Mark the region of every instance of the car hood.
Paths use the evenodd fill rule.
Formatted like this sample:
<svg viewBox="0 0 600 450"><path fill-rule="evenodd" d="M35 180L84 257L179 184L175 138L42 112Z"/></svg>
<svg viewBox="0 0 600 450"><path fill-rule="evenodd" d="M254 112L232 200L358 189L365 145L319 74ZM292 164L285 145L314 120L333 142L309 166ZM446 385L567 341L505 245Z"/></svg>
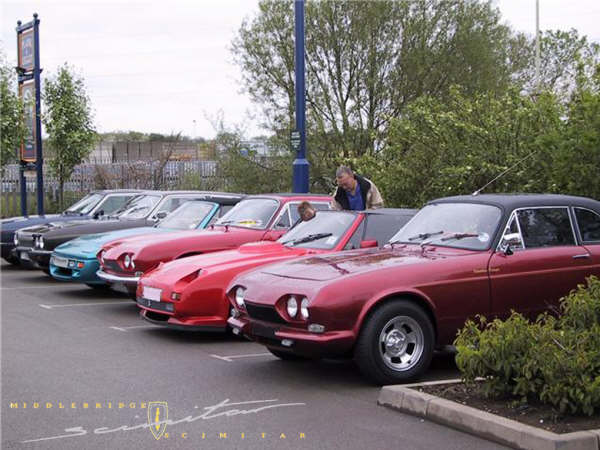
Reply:
<svg viewBox="0 0 600 450"><path fill-rule="evenodd" d="M160 237L148 239L144 236L137 236L121 239L107 243L103 248L107 251L105 255L105 259L117 259L122 253L132 253L134 258L146 261L156 261L167 260L186 253L202 253L235 248L245 243L259 240L264 231L250 230L244 230L237 228L213 229L182 231L163 233Z"/></svg>
<svg viewBox="0 0 600 450"><path fill-rule="evenodd" d="M267 263L285 258L299 257L313 250L305 248L291 248L276 242L260 241L253 243L245 244L234 250L221 251L188 257L164 263L144 278L148 283L157 282L163 285L168 285L176 282L189 274L201 269L204 273L209 275L224 270L230 270L243 271L245 266L253 266L259 263Z"/></svg>
<svg viewBox="0 0 600 450"><path fill-rule="evenodd" d="M436 247L429 247L423 250L418 246L408 246L401 249L386 248L382 249L367 249L352 251L348 251L325 255L315 255L266 267L261 272L270 275L285 278L318 281L326 281L350 275L369 272L385 268L422 264L427 264L437 260L458 257L475 253L467 250Z"/></svg>
<svg viewBox="0 0 600 450"><path fill-rule="evenodd" d="M0 227L3 237L5 235L12 240L12 237L15 231L24 228L31 227L35 225L45 224L51 222L66 222L76 220L86 220L86 216L78 216L57 215L53 214L54 215L19 217L14 217L0 220Z"/></svg>
<svg viewBox="0 0 600 450"><path fill-rule="evenodd" d="M118 230L109 232L86 235L80 237L66 242L56 247L54 251L62 256L71 257L77 257L86 259L95 258L97 254L105 243L121 238L134 235L160 233L164 233L171 230L152 227L141 227Z"/></svg>

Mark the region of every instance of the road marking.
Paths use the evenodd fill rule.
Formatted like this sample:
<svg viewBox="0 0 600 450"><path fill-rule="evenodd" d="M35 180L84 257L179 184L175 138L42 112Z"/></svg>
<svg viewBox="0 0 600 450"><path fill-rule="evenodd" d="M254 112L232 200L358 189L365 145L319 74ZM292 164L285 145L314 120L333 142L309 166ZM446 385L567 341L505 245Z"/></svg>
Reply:
<svg viewBox="0 0 600 450"><path fill-rule="evenodd" d="M223 356L212 354L209 356L225 361L230 362L234 362L233 359L243 358L250 357L256 357L272 355L271 353L260 353L256 354L236 355Z"/></svg>
<svg viewBox="0 0 600 450"><path fill-rule="evenodd" d="M5 290L9 290L28 289L46 289L54 287L65 287L65 285L63 284L53 284L53 285L33 286L12 287L1 287L0 289Z"/></svg>
<svg viewBox="0 0 600 450"><path fill-rule="evenodd" d="M152 325L139 325L141 326L136 326L120 327L112 326L108 328L110 328L118 331L127 332L128 329L147 328L157 328L156 326Z"/></svg>
<svg viewBox="0 0 600 450"><path fill-rule="evenodd" d="M40 307L47 309L60 308L64 307L81 306L90 306L103 305L126 304L130 304L130 302L122 301L115 301L111 302L100 302L90 303L64 304L52 304L54 305L39 304Z"/></svg>

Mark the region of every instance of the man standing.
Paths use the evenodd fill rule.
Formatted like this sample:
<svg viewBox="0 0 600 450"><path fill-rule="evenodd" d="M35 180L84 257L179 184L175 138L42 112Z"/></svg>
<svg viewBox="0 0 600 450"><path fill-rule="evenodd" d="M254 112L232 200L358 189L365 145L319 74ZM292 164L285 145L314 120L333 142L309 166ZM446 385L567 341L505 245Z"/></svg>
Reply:
<svg viewBox="0 0 600 450"><path fill-rule="evenodd" d="M331 204L332 209L341 210L360 210L380 208L383 207L383 200L376 186L368 179L356 174L347 166L340 166L336 172L336 180L338 186L334 194L334 198Z"/></svg>

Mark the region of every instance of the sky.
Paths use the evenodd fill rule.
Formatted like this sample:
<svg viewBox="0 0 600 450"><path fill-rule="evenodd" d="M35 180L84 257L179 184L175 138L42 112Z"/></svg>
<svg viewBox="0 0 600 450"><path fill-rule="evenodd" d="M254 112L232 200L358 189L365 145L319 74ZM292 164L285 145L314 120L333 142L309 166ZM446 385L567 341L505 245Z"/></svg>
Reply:
<svg viewBox="0 0 600 450"><path fill-rule="evenodd" d="M0 0L0 13L2 28L0 47L11 65L16 65L16 21L29 22L34 12L39 14L42 78L55 72L66 61L84 78L95 116L95 124L99 132L130 130L168 134L180 132L191 137L213 138L216 133L213 122L221 113L225 123L242 125L249 136L262 134L260 127L260 111L243 91L240 69L234 64L230 46L244 18L252 18L258 13L258 0L39 0ZM540 29L575 29L593 41L600 42L600 0L540 0ZM535 0L494 0L505 21L515 29L535 35Z"/></svg>

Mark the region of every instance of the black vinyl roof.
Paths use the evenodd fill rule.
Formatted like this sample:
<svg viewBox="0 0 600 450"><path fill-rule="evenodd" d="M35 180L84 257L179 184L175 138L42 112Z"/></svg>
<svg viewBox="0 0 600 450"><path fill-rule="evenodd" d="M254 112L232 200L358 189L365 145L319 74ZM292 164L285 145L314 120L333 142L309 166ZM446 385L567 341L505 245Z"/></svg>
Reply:
<svg viewBox="0 0 600 450"><path fill-rule="evenodd" d="M524 194L492 194L466 195L440 198L428 202L428 204L443 203L468 203L487 204L497 206L505 210L513 210L518 208L540 206L580 206L600 212L600 202L591 198L575 196L555 194Z"/></svg>

